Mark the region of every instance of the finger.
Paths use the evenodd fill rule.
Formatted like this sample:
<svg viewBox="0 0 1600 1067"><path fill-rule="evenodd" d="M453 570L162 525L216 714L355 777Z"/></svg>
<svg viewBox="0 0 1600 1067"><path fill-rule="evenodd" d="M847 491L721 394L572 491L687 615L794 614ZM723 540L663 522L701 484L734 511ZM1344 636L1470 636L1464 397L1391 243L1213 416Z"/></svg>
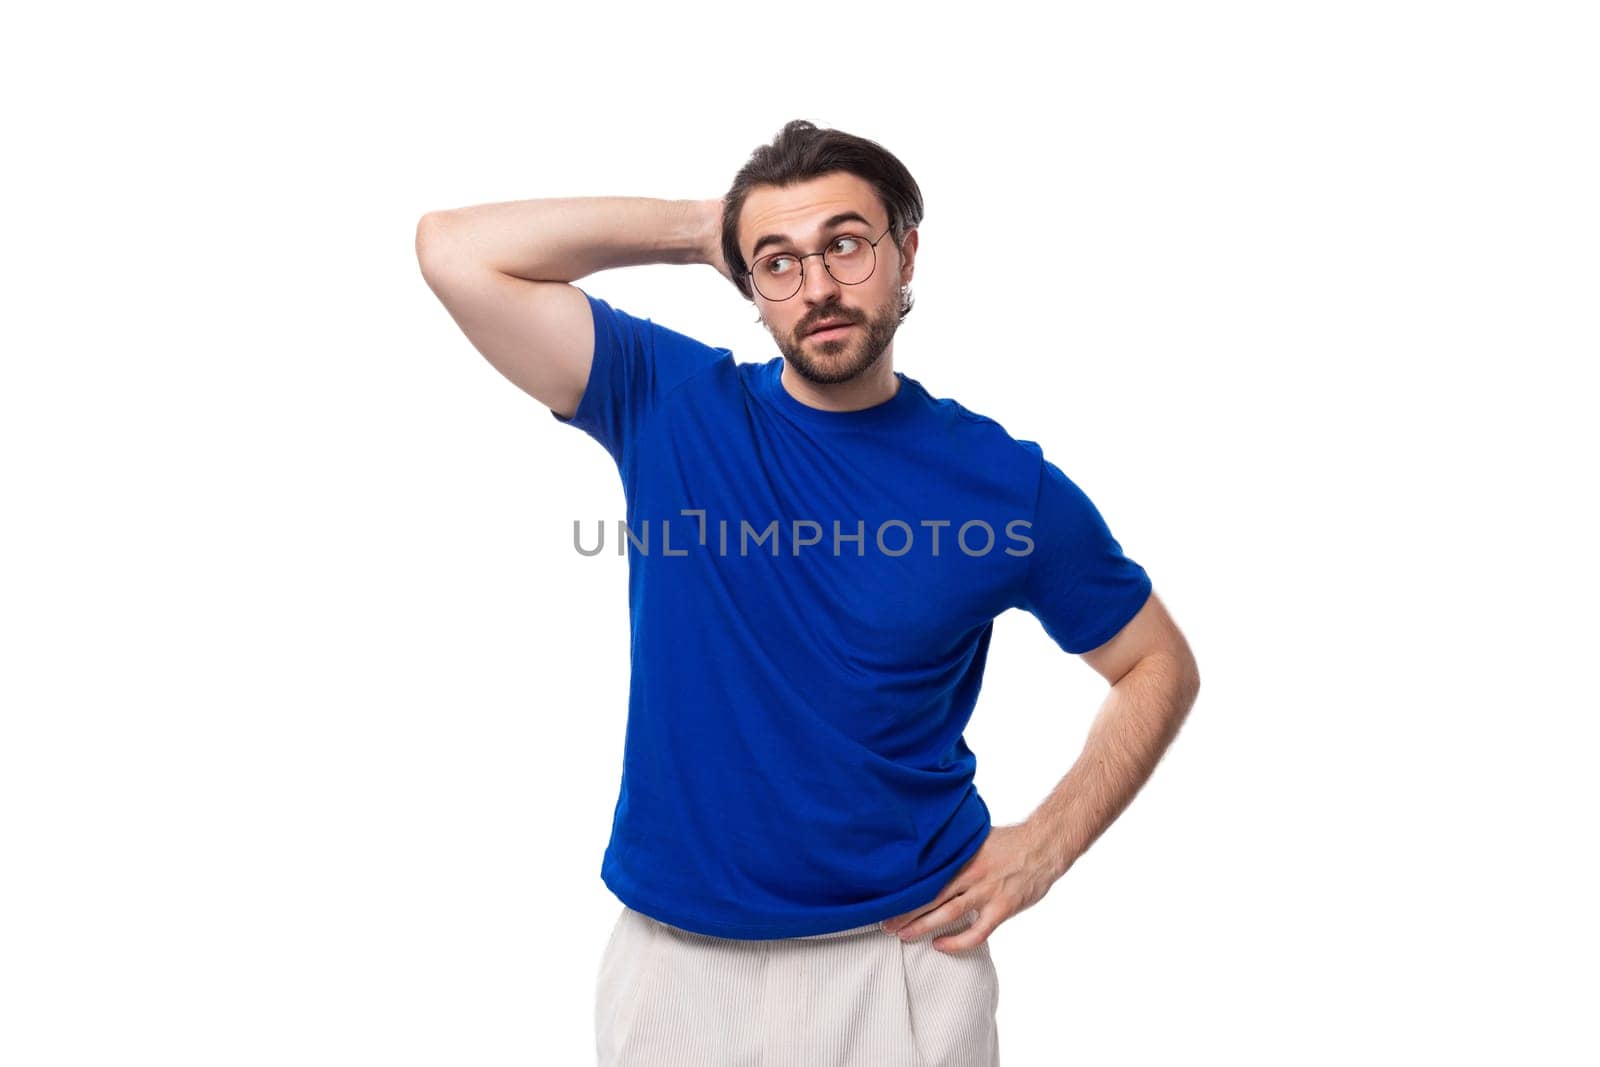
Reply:
<svg viewBox="0 0 1600 1067"><path fill-rule="evenodd" d="M933 948L943 953L953 953L963 951L981 944L987 938L989 931L985 930L979 931L975 926L957 935L936 939L931 943Z"/></svg>
<svg viewBox="0 0 1600 1067"><path fill-rule="evenodd" d="M913 940L932 930L936 929L953 921L965 912L957 909L973 910L973 905L969 902L963 902L958 898L951 898L940 905L924 912L901 928L898 933L903 940Z"/></svg>
<svg viewBox="0 0 1600 1067"><path fill-rule="evenodd" d="M905 936L906 931L911 924L915 922L920 913L907 913L885 923L885 927L889 932Z"/></svg>
<svg viewBox="0 0 1600 1067"><path fill-rule="evenodd" d="M891 932L898 932L908 924L920 918L933 915L940 907L957 899L973 885L964 883L960 873L942 888L937 896L922 907L902 914L884 922L883 926ZM919 935L921 931L940 924L936 923L923 923L914 936Z"/></svg>
<svg viewBox="0 0 1600 1067"><path fill-rule="evenodd" d="M909 923L922 916L930 913L944 903L947 898L941 895L941 897L929 902L920 908L904 913L884 921L883 926L891 932L897 932Z"/></svg>
<svg viewBox="0 0 1600 1067"><path fill-rule="evenodd" d="M936 939L930 943L936 950L947 953L960 952L980 945L988 938L994 927L987 924L980 912L970 926L955 934Z"/></svg>

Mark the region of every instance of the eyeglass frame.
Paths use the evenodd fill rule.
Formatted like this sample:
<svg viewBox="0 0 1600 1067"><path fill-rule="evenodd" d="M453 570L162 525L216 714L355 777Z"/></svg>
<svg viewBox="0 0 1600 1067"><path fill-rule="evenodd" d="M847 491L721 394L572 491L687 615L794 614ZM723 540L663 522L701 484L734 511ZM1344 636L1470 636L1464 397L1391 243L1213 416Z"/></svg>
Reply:
<svg viewBox="0 0 1600 1067"><path fill-rule="evenodd" d="M862 285L872 277L876 269L876 247L893 229L892 221L886 230L876 239L867 242L873 250L873 267L864 278L857 282L844 282L834 276L827 264L826 254L828 248L803 255L794 252L783 250L766 254L755 261L759 263L771 257L787 254L796 258L800 268L800 278L794 292L783 298L774 299L766 296L753 281L754 267L744 272L739 276L751 279L750 283L754 291L771 302L782 302L794 298L804 287L805 259L822 255L824 269L838 285ZM860 236L845 230L830 239L829 246L835 241L843 237Z"/></svg>

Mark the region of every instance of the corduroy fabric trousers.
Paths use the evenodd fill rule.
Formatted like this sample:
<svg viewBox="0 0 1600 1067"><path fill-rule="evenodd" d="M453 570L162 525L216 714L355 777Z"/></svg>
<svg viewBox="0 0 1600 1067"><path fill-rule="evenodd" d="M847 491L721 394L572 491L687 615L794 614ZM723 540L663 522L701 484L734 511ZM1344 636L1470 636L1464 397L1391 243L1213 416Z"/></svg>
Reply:
<svg viewBox="0 0 1600 1067"><path fill-rule="evenodd" d="M596 985L595 1026L599 1067L998 1067L998 978L987 943L950 954L931 947L933 939L968 928L972 913L907 943L875 924L816 936L761 940L726 939L686 931L624 906L602 956Z"/></svg>

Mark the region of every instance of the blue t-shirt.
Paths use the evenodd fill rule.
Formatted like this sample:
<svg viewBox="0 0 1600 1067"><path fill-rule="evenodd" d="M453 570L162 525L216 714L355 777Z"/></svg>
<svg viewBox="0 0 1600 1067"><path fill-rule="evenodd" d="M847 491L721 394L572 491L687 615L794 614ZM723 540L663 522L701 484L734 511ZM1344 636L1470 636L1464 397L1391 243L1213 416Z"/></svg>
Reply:
<svg viewBox="0 0 1600 1067"><path fill-rule="evenodd" d="M973 783L976 759L962 737L978 696L994 618L1011 607L1025 609L1069 653L1086 653L1113 637L1143 605L1152 585L1142 566L1125 556L1094 505L1031 441L1014 439L995 421L931 394L902 372L893 398L853 413L824 411L798 402L780 384L783 357L749 363L586 293L592 312L596 347L585 393L570 421L605 446L622 476L626 519L582 524L579 551L628 554L631 628L631 679L621 786L600 877L623 903L666 924L735 940L799 937L865 925L928 903L979 848L991 828L990 814Z"/></svg>

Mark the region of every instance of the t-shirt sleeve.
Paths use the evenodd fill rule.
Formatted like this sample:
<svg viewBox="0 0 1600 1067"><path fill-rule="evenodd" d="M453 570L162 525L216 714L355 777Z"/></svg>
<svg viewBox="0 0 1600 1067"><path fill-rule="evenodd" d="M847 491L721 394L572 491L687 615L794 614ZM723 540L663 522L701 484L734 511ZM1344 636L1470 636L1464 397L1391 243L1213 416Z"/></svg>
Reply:
<svg viewBox="0 0 1600 1067"><path fill-rule="evenodd" d="M1034 542L1025 573L1018 605L1036 617L1047 633L1065 652L1078 654L1094 650L1116 635L1143 606L1153 587L1144 567L1126 556L1102 515L1084 491L1041 454L1041 466L1034 519L1028 533Z"/></svg>
<svg viewBox="0 0 1600 1067"><path fill-rule="evenodd" d="M551 409L550 414L560 423L577 427L597 440L620 466L642 428L672 390L699 371L724 358L731 358L731 350L713 347L650 320L630 314L581 289L588 300L594 324L594 354L585 390L573 415L568 419Z"/></svg>

